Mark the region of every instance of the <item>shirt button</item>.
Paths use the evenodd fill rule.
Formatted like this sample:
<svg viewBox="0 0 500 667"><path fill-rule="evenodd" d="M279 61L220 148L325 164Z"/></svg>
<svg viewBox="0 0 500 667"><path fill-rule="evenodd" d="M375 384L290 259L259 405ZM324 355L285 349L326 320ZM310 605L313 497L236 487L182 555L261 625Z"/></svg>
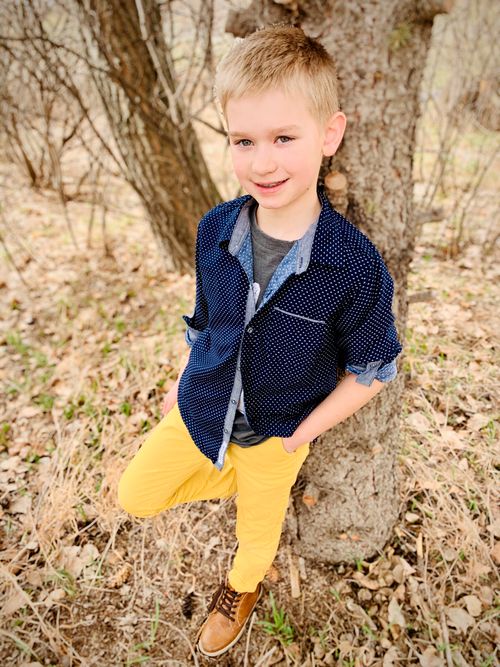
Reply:
<svg viewBox="0 0 500 667"><path fill-rule="evenodd" d="M252 333L253 331L253 327L248 327L247 331L248 333Z"/></svg>
<svg viewBox="0 0 500 667"><path fill-rule="evenodd" d="M236 402L236 400L232 399L231 401L234 405Z"/></svg>
<svg viewBox="0 0 500 667"><path fill-rule="evenodd" d="M229 432L227 428L224 428L224 432L226 433L230 433Z"/></svg>

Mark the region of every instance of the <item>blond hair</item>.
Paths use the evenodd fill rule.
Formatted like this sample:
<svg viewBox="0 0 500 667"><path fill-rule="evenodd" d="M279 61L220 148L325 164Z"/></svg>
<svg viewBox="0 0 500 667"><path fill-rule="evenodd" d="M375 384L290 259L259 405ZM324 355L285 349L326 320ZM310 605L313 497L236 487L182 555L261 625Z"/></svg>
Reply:
<svg viewBox="0 0 500 667"><path fill-rule="evenodd" d="M280 88L287 94L302 93L314 118L322 124L339 109L337 72L333 59L323 46L316 40L306 35L302 29L289 25L279 24L258 29L244 38L236 38L230 50L219 62L215 76L214 95L225 118L227 105L229 98L239 98L245 95L256 95L273 88Z"/></svg>

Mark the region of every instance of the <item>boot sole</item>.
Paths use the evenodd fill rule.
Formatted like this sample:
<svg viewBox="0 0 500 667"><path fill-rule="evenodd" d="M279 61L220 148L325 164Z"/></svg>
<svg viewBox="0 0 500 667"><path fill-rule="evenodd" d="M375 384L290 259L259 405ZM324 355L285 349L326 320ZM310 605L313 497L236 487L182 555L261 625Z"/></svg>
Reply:
<svg viewBox="0 0 500 667"><path fill-rule="evenodd" d="M227 645L223 648L216 652L208 652L201 648L200 642L198 641L196 646L200 653L208 657L216 657L221 655L226 652L235 645L242 635L253 612L263 593L263 586L261 585L259 594L249 614L240 631L237 636L233 639L231 643ZM198 636L201 634L204 624L203 624L198 632Z"/></svg>

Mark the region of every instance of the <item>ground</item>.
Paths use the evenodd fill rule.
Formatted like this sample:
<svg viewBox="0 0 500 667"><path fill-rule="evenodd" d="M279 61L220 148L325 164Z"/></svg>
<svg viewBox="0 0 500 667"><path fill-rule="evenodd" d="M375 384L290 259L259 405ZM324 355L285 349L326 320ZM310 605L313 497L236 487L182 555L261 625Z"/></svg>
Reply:
<svg viewBox="0 0 500 667"><path fill-rule="evenodd" d="M117 480L146 433L159 420L162 398L175 379L180 358L185 351L183 313L192 313L194 278L167 273L136 198L121 184L113 193L118 204L107 214L106 245L100 227L88 245L89 205L73 202L67 208L79 248L74 247L58 200L48 192L32 192L7 164L1 165L4 197L2 235L17 268L4 256L0 276L0 552L1 594L0 654L2 667L25 665L211 665L193 650L194 638L212 594L235 551L233 499L180 506L156 518L144 520L129 518L116 503ZM248 634L217 665L335 665L493 666L499 641L497 568L500 561L500 516L498 512L498 439L496 405L498 375L494 344L499 327L495 286L499 263L485 251L479 228L467 250L452 260L446 259L436 221L424 224L410 274L410 315L400 370L406 382L399 461L403 510L392 539L376 559L334 566L307 562L290 549L286 531Z"/></svg>

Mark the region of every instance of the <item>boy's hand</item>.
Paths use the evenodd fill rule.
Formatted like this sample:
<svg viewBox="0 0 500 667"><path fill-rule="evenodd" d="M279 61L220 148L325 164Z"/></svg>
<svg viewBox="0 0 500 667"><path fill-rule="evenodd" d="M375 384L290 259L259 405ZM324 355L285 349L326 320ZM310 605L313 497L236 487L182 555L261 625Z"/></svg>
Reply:
<svg viewBox="0 0 500 667"><path fill-rule="evenodd" d="M165 416L171 409L177 401L178 385L178 381L176 381L167 394L163 402L161 410L162 415Z"/></svg>
<svg viewBox="0 0 500 667"><path fill-rule="evenodd" d="M292 443L293 439L293 436L289 437L281 437L283 446L284 450L290 454L294 452L298 447Z"/></svg>
<svg viewBox="0 0 500 667"><path fill-rule="evenodd" d="M295 434L290 437L281 437L283 447L285 451L291 454L304 445L308 443L304 442L300 442L298 446ZM313 444L318 438L314 438L309 444ZM295 437L295 442L293 441Z"/></svg>

